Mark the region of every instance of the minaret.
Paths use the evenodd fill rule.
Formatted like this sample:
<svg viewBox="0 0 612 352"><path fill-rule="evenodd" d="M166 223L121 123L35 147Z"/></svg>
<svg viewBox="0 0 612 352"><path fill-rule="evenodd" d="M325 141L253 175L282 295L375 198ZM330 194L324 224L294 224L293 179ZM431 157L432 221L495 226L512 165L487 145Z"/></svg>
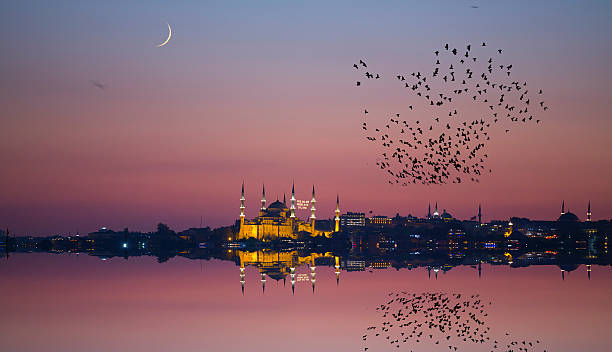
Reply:
<svg viewBox="0 0 612 352"><path fill-rule="evenodd" d="M478 211L478 220L479 224L482 224L482 219L481 204L479 204Z"/></svg>
<svg viewBox="0 0 612 352"><path fill-rule="evenodd" d="M564 215L565 213L565 208L564 201L563 199L562 204L561 215Z"/></svg>
<svg viewBox="0 0 612 352"><path fill-rule="evenodd" d="M315 196L315 191L314 184L312 190L311 210L311 215L310 217L311 227L314 235L315 225L315 218L316 220L315 213L315 209L316 211L315 205L316 201Z"/></svg>
<svg viewBox="0 0 612 352"><path fill-rule="evenodd" d="M266 206L265 191L265 185L266 184L262 185L262 194L261 205L261 209L262 211L266 210Z"/></svg>
<svg viewBox="0 0 612 352"><path fill-rule="evenodd" d="M591 211L590 200L588 203L587 212L587 216L586 221L589 222L591 221Z"/></svg>
<svg viewBox="0 0 612 352"><path fill-rule="evenodd" d="M244 224L245 214L245 199L244 186L244 182L243 180L242 187L241 195L240 218L240 227L242 228Z"/></svg>
<svg viewBox="0 0 612 352"><path fill-rule="evenodd" d="M431 205L429 202L428 206L428 210L427 217L429 219L431 219Z"/></svg>
<svg viewBox="0 0 612 352"><path fill-rule="evenodd" d="M339 194L337 194L337 204L335 212L335 232L339 232L340 217L339 200Z"/></svg>
<svg viewBox="0 0 612 352"><path fill-rule="evenodd" d="M339 286L340 270L339 258L337 255L335 258L335 272L336 276L337 286Z"/></svg>
<svg viewBox="0 0 612 352"><path fill-rule="evenodd" d="M433 216L435 217L439 217L438 209L437 200L435 203L435 208Z"/></svg>
<svg viewBox="0 0 612 352"><path fill-rule="evenodd" d="M311 261L311 267L310 265L311 273L311 277L312 289L314 295L315 289L316 275L315 271L316 267L314 261L314 256Z"/></svg>
<svg viewBox="0 0 612 352"><path fill-rule="evenodd" d="M291 211L290 218L295 218L295 199L294 186L294 182L292 185L292 191L291 200L290 198L291 204L290 209Z"/></svg>

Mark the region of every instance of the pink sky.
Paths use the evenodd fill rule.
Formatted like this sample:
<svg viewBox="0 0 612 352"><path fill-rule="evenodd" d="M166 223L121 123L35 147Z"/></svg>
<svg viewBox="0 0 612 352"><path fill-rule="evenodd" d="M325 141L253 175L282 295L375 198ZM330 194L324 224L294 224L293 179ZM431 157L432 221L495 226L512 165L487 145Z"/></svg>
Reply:
<svg viewBox="0 0 612 352"><path fill-rule="evenodd" d="M485 220L522 216L541 219L556 219L563 199L569 209L584 218L587 202L591 200L594 220L612 218L612 190L608 176L612 171L610 67L608 4L599 2L586 6L564 3L529 5L531 13L495 4L475 9L451 1L443 10L423 4L407 8L329 5L323 10L318 6L235 9L222 5L153 6L149 7L63 3L54 7L44 3L32 10L16 3L7 4L0 30L14 34L3 38L6 57L1 61L0 104L3 108L0 132L0 225L20 234L46 235L57 232L89 232L102 226L150 230L160 220L177 229L199 225L200 216L208 226L232 224L239 214L240 183L244 180L247 191L247 216L256 216L263 181L270 199L289 190L294 179L298 199L309 199L312 183L317 186L318 218L332 217L336 193L340 193L342 211L373 211L377 214L425 215L427 203L436 201L459 219L472 217L481 202ZM493 174L483 177L480 184L391 187L375 164L379 151L366 141L360 128L364 106L384 114L404 111L408 102L387 80L378 90L356 90L351 64L363 57L387 77L402 72L431 69L432 52L448 41L458 46L482 41L505 49L504 58L514 64L516 77L544 90L550 109L539 128L520 128L508 135L498 135L487 148ZM154 46L165 37L165 20L175 26L172 40L161 49ZM108 85L104 91L93 86L91 79ZM418 17L407 21L402 13L421 13Z"/></svg>

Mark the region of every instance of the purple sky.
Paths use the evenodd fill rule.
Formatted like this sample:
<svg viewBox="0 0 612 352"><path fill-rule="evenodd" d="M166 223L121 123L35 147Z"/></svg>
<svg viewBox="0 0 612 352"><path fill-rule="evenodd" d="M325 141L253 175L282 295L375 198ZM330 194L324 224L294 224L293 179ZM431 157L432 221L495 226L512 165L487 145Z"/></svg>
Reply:
<svg viewBox="0 0 612 352"><path fill-rule="evenodd" d="M568 208L583 219L588 199L592 202L594 219L612 218L612 153L610 107L612 5L608 2L531 1L501 2L458 1L428 2L373 2L242 3L188 1L143 3L62 1L4 1L0 7L3 57L0 61L0 105L2 109L0 135L0 225L20 234L44 235L56 232L89 232L102 226L151 230L159 220L179 229L198 225L202 215L205 225L218 226L232 223L239 214L240 183L244 180L247 191L247 216L256 216L263 181L270 199L289 191L294 179L298 199L309 199L312 183L317 186L318 218L332 217L336 193L340 192L341 210L424 216L428 202L436 202L460 219L472 217L481 202L485 220L522 216L545 219L556 218L563 198ZM504 50L504 59L513 64L517 79L528 81L533 88L542 88L550 108L539 127L519 128L509 134L498 134L487 148L491 173L476 184L433 186L391 187L375 164L379 151L366 141L360 127L364 106L383 114L405 111L409 102L387 79L376 89L356 89L352 64L363 57L387 78L397 73L432 69L432 52L447 43L457 46L483 41ZM156 46L167 37L166 21L174 28L171 41L161 49ZM104 90L93 86L92 80L106 85Z"/></svg>

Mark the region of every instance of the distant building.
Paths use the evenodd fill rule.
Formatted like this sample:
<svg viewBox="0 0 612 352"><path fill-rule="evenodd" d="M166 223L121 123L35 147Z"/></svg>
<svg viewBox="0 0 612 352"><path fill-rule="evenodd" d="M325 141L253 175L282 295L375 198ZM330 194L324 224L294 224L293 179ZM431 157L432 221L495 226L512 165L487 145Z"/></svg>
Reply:
<svg viewBox="0 0 612 352"><path fill-rule="evenodd" d="M340 225L343 227L350 227L357 226L362 227L366 225L366 222L365 213L349 212L346 213L340 216Z"/></svg>
<svg viewBox="0 0 612 352"><path fill-rule="evenodd" d="M433 216L431 213L431 208L429 205L428 209L428 213L427 218L431 220L438 220L449 221L454 220L454 217L444 209L441 215L438 211L438 205L436 201ZM480 209L479 210L479 214L481 214Z"/></svg>
<svg viewBox="0 0 612 352"><path fill-rule="evenodd" d="M344 262L343 263L343 268L347 271L364 271L366 266L366 262L363 260L348 260Z"/></svg>
<svg viewBox="0 0 612 352"><path fill-rule="evenodd" d="M370 268L377 269L384 269L388 268L392 266L391 262L383 260L378 260L370 262Z"/></svg>
<svg viewBox="0 0 612 352"><path fill-rule="evenodd" d="M92 240L101 239L112 239L117 238L118 235L121 234L105 227L103 227L97 231L89 233L88 236L89 239L94 239Z"/></svg>
<svg viewBox="0 0 612 352"><path fill-rule="evenodd" d="M387 217L388 216L382 216L378 215L367 219L369 225L391 225L392 223L392 219Z"/></svg>

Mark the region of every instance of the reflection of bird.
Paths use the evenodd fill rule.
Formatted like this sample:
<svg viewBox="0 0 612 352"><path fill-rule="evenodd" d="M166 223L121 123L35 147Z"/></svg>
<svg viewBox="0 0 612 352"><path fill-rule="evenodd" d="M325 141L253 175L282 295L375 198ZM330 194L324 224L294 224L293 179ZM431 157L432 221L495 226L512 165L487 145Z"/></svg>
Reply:
<svg viewBox="0 0 612 352"><path fill-rule="evenodd" d="M91 80L90 83L94 86L102 90L105 90L106 87L107 86L95 80Z"/></svg>
<svg viewBox="0 0 612 352"><path fill-rule="evenodd" d="M416 344L421 344L426 349L442 344L446 345L450 351L456 351L461 347L465 350L473 350L476 344L492 351L539 351L540 339L534 342L523 339L513 339L507 331L503 337L495 333L487 323L486 304L478 294L468 296L459 293L429 292L419 294L402 291L388 293L387 300L374 309L379 313L379 319L368 326L362 338L363 343L384 343L399 348L402 344L409 343L411 348ZM363 346L364 350L368 350L370 346Z"/></svg>
<svg viewBox="0 0 612 352"><path fill-rule="evenodd" d="M384 162L376 164L389 178L387 183L405 186L412 184L429 184L461 183L466 180L478 182L483 174L493 172L485 166L488 159L486 147L494 135L490 130L496 127L508 133L511 129L508 124L517 123L526 124L534 122L539 125L540 120L535 118L530 101L533 97L526 83L513 79L513 65L501 61L500 56L491 55L491 51L502 55L502 49L490 50L483 41L480 47L474 48L469 42L461 53L446 43L442 49L433 51L435 62L432 73L413 72L408 75L398 74L394 76L402 88L433 111L431 119L414 120L404 114L394 113L397 118L386 119L379 128L364 128L367 140L384 148ZM481 109L479 117L465 116L461 113L462 103L467 103ZM407 112L416 111L422 112L411 100ZM541 98L537 107L546 112L549 108ZM380 77L380 74L365 72L366 78ZM465 60L460 57L469 57L473 60ZM366 66L361 59L360 65Z"/></svg>

